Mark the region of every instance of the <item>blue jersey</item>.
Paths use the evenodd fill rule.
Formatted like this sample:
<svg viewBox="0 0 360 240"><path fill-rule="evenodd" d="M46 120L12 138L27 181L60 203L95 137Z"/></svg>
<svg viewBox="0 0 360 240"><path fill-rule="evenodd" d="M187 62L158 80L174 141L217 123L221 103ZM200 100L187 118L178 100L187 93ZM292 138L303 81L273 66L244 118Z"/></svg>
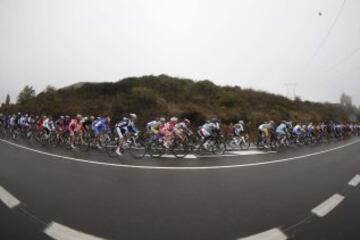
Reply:
<svg viewBox="0 0 360 240"><path fill-rule="evenodd" d="M107 125L106 120L107 119L101 118L96 120L92 123L92 128L95 129L102 129L106 128Z"/></svg>

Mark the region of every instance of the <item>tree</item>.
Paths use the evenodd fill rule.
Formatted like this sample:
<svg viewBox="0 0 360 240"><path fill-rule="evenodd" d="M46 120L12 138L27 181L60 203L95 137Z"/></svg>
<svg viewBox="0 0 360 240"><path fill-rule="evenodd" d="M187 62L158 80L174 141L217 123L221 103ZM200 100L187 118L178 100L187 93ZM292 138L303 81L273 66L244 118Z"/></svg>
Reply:
<svg viewBox="0 0 360 240"><path fill-rule="evenodd" d="M352 105L352 97L344 93L343 93L340 98L340 104L344 107L351 107Z"/></svg>
<svg viewBox="0 0 360 240"><path fill-rule="evenodd" d="M46 93L55 93L56 92L56 88L54 86L48 85L44 91Z"/></svg>
<svg viewBox="0 0 360 240"><path fill-rule="evenodd" d="M30 86L26 85L24 88L19 94L17 98L17 103L21 103L20 104L25 102L35 97L36 94L35 91L32 86Z"/></svg>
<svg viewBox="0 0 360 240"><path fill-rule="evenodd" d="M10 103L10 96L8 93L6 96L5 104L7 107Z"/></svg>

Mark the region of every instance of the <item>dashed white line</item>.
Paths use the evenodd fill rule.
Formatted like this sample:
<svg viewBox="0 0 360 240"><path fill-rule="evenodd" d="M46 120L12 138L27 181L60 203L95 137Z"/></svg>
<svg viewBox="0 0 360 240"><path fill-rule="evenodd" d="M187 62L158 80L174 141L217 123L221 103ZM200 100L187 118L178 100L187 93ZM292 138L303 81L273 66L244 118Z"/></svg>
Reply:
<svg viewBox="0 0 360 240"><path fill-rule="evenodd" d="M323 217L327 215L330 212L338 205L343 201L345 197L339 194L334 194L334 195L313 209L312 208L311 212L319 217Z"/></svg>
<svg viewBox="0 0 360 240"><path fill-rule="evenodd" d="M52 222L44 231L45 234L51 237L56 240L104 240L104 238L101 238L88 234L75 230L61 224L54 222Z"/></svg>
<svg viewBox="0 0 360 240"><path fill-rule="evenodd" d="M287 238L287 237L281 230L277 228L274 228L267 231L253 235L243 238L237 239L240 240L286 240Z"/></svg>
<svg viewBox="0 0 360 240"><path fill-rule="evenodd" d="M360 183L360 175L356 175L356 176L352 178L348 184L349 185L355 187Z"/></svg>
<svg viewBox="0 0 360 240"><path fill-rule="evenodd" d="M1 139L0 141L20 148L40 154L52 157L58 158L84 163L97 165L118 167L127 168L141 169L156 170L204 170L221 169L225 169L246 167L266 165L281 163L292 161L319 155L323 154L337 150L356 144L360 142L360 140L345 144L337 147L308 154L304 155L275 160L272 160L264 162L260 162L243 164L229 165L212 166L184 167L148 166L121 164L110 163L94 161L64 156L50 153L30 148L14 143Z"/></svg>
<svg viewBox="0 0 360 240"><path fill-rule="evenodd" d="M1 186L0 187L0 199L4 204L10 208L13 208L19 205L20 203L20 201L12 195L5 189Z"/></svg>

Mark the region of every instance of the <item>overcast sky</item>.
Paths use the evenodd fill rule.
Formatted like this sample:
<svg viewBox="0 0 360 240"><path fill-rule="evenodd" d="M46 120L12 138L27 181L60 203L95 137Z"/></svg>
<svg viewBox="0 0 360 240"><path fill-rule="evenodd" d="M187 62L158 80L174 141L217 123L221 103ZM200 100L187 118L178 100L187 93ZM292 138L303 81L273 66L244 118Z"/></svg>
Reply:
<svg viewBox="0 0 360 240"><path fill-rule="evenodd" d="M6 94L10 93L13 101L20 90L26 85L33 85L38 92L50 84L58 88L82 81L116 81L124 77L164 73L173 76L185 77L197 80L208 79L220 85L237 85L287 95L285 83L297 83L296 93L303 99L337 102L342 92L350 94L356 104L360 103L360 0L341 0L156 0L51 0L0 0L0 102L4 102Z"/></svg>

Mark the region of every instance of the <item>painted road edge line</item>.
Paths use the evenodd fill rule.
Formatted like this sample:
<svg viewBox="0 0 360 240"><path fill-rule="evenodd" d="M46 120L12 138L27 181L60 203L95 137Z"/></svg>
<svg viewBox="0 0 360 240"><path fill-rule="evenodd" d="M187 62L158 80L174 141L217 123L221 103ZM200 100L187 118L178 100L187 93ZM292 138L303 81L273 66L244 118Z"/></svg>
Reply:
<svg viewBox="0 0 360 240"><path fill-rule="evenodd" d="M355 187L360 183L360 175L356 175L356 176L352 178L348 184L349 185Z"/></svg>
<svg viewBox="0 0 360 240"><path fill-rule="evenodd" d="M253 235L244 238L240 238L237 240L286 240L287 238L287 237L281 230L277 228L274 228L267 231Z"/></svg>
<svg viewBox="0 0 360 240"><path fill-rule="evenodd" d="M176 157L175 155L167 154L163 154L165 155L161 155L160 158L176 158ZM189 154L184 157L182 158L189 159L195 159L198 157L193 154ZM145 157L151 157L151 156L150 154L146 154Z"/></svg>
<svg viewBox="0 0 360 240"><path fill-rule="evenodd" d="M243 151L234 151L228 152L237 156L241 156L254 155L261 155L265 154L278 153L275 151L267 151L251 150L247 150Z"/></svg>
<svg viewBox="0 0 360 240"><path fill-rule="evenodd" d="M117 167L137 169L158 170L210 170L212 170L238 168L257 166L267 165L280 163L287 162L319 155L323 154L337 150L356 144L360 142L360 140L355 141L333 148L312 153L304 155L280 159L261 162L243 164L227 165L214 166L184 167L150 166L123 164L108 163L71 157L54 154L47 152L30 148L2 139L0 141L19 148L34 152L40 154L56 158L64 159L76 162L91 164L96 165Z"/></svg>
<svg viewBox="0 0 360 240"><path fill-rule="evenodd" d="M61 224L55 222L51 222L50 224L44 231L45 234L56 240L104 240L104 238L101 238L88 234L75 230Z"/></svg>
<svg viewBox="0 0 360 240"><path fill-rule="evenodd" d="M345 197L341 195L336 193L319 205L313 209L312 208L311 212L319 217L323 217L327 215L330 212L338 205L343 201Z"/></svg>
<svg viewBox="0 0 360 240"><path fill-rule="evenodd" d="M20 201L12 195L6 190L1 186L0 187L0 199L4 204L10 208L13 208L19 205L20 203Z"/></svg>

